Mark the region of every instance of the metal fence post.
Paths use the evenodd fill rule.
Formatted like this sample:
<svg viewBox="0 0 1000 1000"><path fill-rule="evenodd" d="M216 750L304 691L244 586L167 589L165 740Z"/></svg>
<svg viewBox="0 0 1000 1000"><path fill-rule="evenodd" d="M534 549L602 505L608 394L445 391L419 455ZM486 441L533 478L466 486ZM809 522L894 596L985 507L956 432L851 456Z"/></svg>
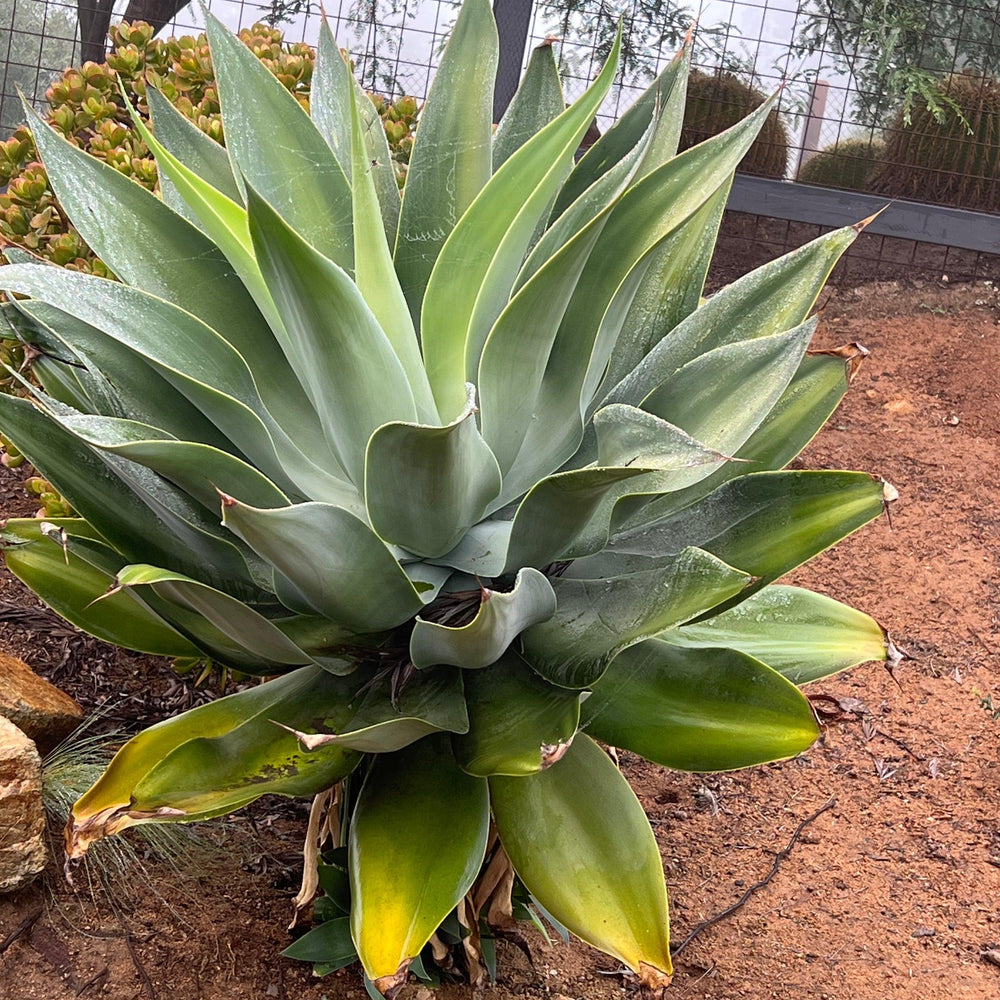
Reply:
<svg viewBox="0 0 1000 1000"><path fill-rule="evenodd" d="M532 0L494 0L493 8L499 35L499 57L494 97L493 120L498 121L514 96L519 82L532 11Z"/></svg>

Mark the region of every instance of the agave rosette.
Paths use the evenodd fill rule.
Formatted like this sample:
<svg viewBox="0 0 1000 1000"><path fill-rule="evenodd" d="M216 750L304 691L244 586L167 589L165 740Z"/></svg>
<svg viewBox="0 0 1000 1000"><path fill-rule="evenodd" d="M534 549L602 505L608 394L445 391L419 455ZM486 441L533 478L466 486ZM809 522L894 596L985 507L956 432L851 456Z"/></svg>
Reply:
<svg viewBox="0 0 1000 1000"><path fill-rule="evenodd" d="M208 20L227 148L214 145L151 89L152 131L137 121L160 167L160 198L38 125L35 138L59 202L120 282L68 271L15 254L0 273L5 317L37 354L30 400L0 395L0 428L73 505L79 519L6 522L6 564L62 616L96 636L144 653L204 657L270 680L153 726L130 741L72 811L69 854L136 822L202 819L231 811L266 793L311 796L354 774L350 817L351 938L369 977L388 990L470 889L487 853L491 820L520 880L560 922L656 984L668 977L667 904L657 847L635 796L594 740L633 750L666 766L702 771L742 767L799 753L818 735L812 711L796 685L887 654L883 632L871 618L820 595L773 581L881 513L882 483L866 473L782 471L829 416L849 385L845 357L808 351L818 291L857 229L829 233L702 300L704 279L734 171L770 110L770 102L729 131L676 156L689 56L684 51L578 163L573 156L615 78L618 49L581 99L565 107L550 46L535 50L520 90L494 134L490 121L498 42L488 0L465 0L421 118L401 200L380 123L325 27L321 36L309 114L219 22Z"/></svg>

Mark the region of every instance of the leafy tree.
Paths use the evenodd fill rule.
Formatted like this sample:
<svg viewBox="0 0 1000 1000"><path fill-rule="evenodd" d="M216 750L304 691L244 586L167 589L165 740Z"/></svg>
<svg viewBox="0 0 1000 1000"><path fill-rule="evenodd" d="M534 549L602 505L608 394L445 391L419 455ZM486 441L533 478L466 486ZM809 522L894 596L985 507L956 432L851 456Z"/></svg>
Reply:
<svg viewBox="0 0 1000 1000"><path fill-rule="evenodd" d="M936 0L932 4L926 0L804 0L801 8L807 19L798 41L801 51L830 53L838 70L851 74L857 86L855 109L862 123L881 128L901 106L908 122L911 109L923 103L941 120L948 112L948 100L942 97L938 86L942 75L959 71L992 76L1000 73L1000 14L996 0Z"/></svg>

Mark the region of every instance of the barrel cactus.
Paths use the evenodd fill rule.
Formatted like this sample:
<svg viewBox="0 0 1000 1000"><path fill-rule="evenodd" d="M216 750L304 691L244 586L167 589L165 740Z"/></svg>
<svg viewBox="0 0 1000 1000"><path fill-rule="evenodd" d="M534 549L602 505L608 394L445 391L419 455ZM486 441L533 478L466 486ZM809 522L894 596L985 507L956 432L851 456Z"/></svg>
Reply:
<svg viewBox="0 0 1000 1000"><path fill-rule="evenodd" d="M765 103L765 95L732 73L721 71L711 74L694 71L690 75L679 148L684 150L728 129ZM739 172L783 180L787 168L789 148L788 132L777 109L773 109L763 123L755 140L738 167Z"/></svg>
<svg viewBox="0 0 1000 1000"><path fill-rule="evenodd" d="M939 103L958 112L941 115L928 108L914 108L911 113L911 121L905 121L902 112L887 133L885 153L874 174L871 189L886 195L991 212L1000 212L1000 80L976 75L957 74L943 79L939 89Z"/></svg>
<svg viewBox="0 0 1000 1000"><path fill-rule="evenodd" d="M850 190L868 191L877 162L884 154L885 144L880 140L856 138L839 141L816 153L800 169L796 179L803 183Z"/></svg>
<svg viewBox="0 0 1000 1000"><path fill-rule="evenodd" d="M215 19L208 24L227 144L224 152L151 87L152 129L136 120L162 179L162 199L36 123L36 141L59 201L119 281L62 269L14 250L0 273L4 318L37 355L29 399L0 395L0 429L69 500L79 517L6 521L2 537L7 565L61 615L97 636L143 652L213 659L265 680L137 734L75 805L66 831L69 857L132 824L206 820L272 792L338 802L351 910L324 931L332 962L357 955L373 986L391 996L444 922L470 936L513 918L517 885L574 933L625 963L650 987L671 977L666 896L658 847L638 801L600 743L629 749L666 766L703 772L794 756L817 738L817 721L798 685L888 653L884 631L867 615L776 579L881 513L884 484L868 473L783 471L844 396L855 351L810 352L820 287L861 226L826 234L703 301L703 283L734 171L772 110L769 102L726 132L676 156L689 55L685 50L578 163L573 155L615 78L618 46L586 94L565 108L550 45L536 49L514 102L494 133L491 117L498 42L489 0L465 0L421 118L401 197L380 122L325 27L312 80L311 114Z"/></svg>

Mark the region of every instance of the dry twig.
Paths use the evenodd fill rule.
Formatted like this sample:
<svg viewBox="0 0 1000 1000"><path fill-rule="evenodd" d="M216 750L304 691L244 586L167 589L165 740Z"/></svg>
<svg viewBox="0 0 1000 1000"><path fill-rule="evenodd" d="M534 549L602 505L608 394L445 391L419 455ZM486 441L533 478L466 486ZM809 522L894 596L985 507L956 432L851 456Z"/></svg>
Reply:
<svg viewBox="0 0 1000 1000"><path fill-rule="evenodd" d="M781 864L789 855L805 828L822 814L835 806L837 800L833 798L800 822L786 846L775 855L771 870L764 878L750 886L736 902L716 915L697 924L680 944L671 949L672 956L676 957L704 930L730 916L744 906L755 893L770 884L777 874Z"/></svg>

